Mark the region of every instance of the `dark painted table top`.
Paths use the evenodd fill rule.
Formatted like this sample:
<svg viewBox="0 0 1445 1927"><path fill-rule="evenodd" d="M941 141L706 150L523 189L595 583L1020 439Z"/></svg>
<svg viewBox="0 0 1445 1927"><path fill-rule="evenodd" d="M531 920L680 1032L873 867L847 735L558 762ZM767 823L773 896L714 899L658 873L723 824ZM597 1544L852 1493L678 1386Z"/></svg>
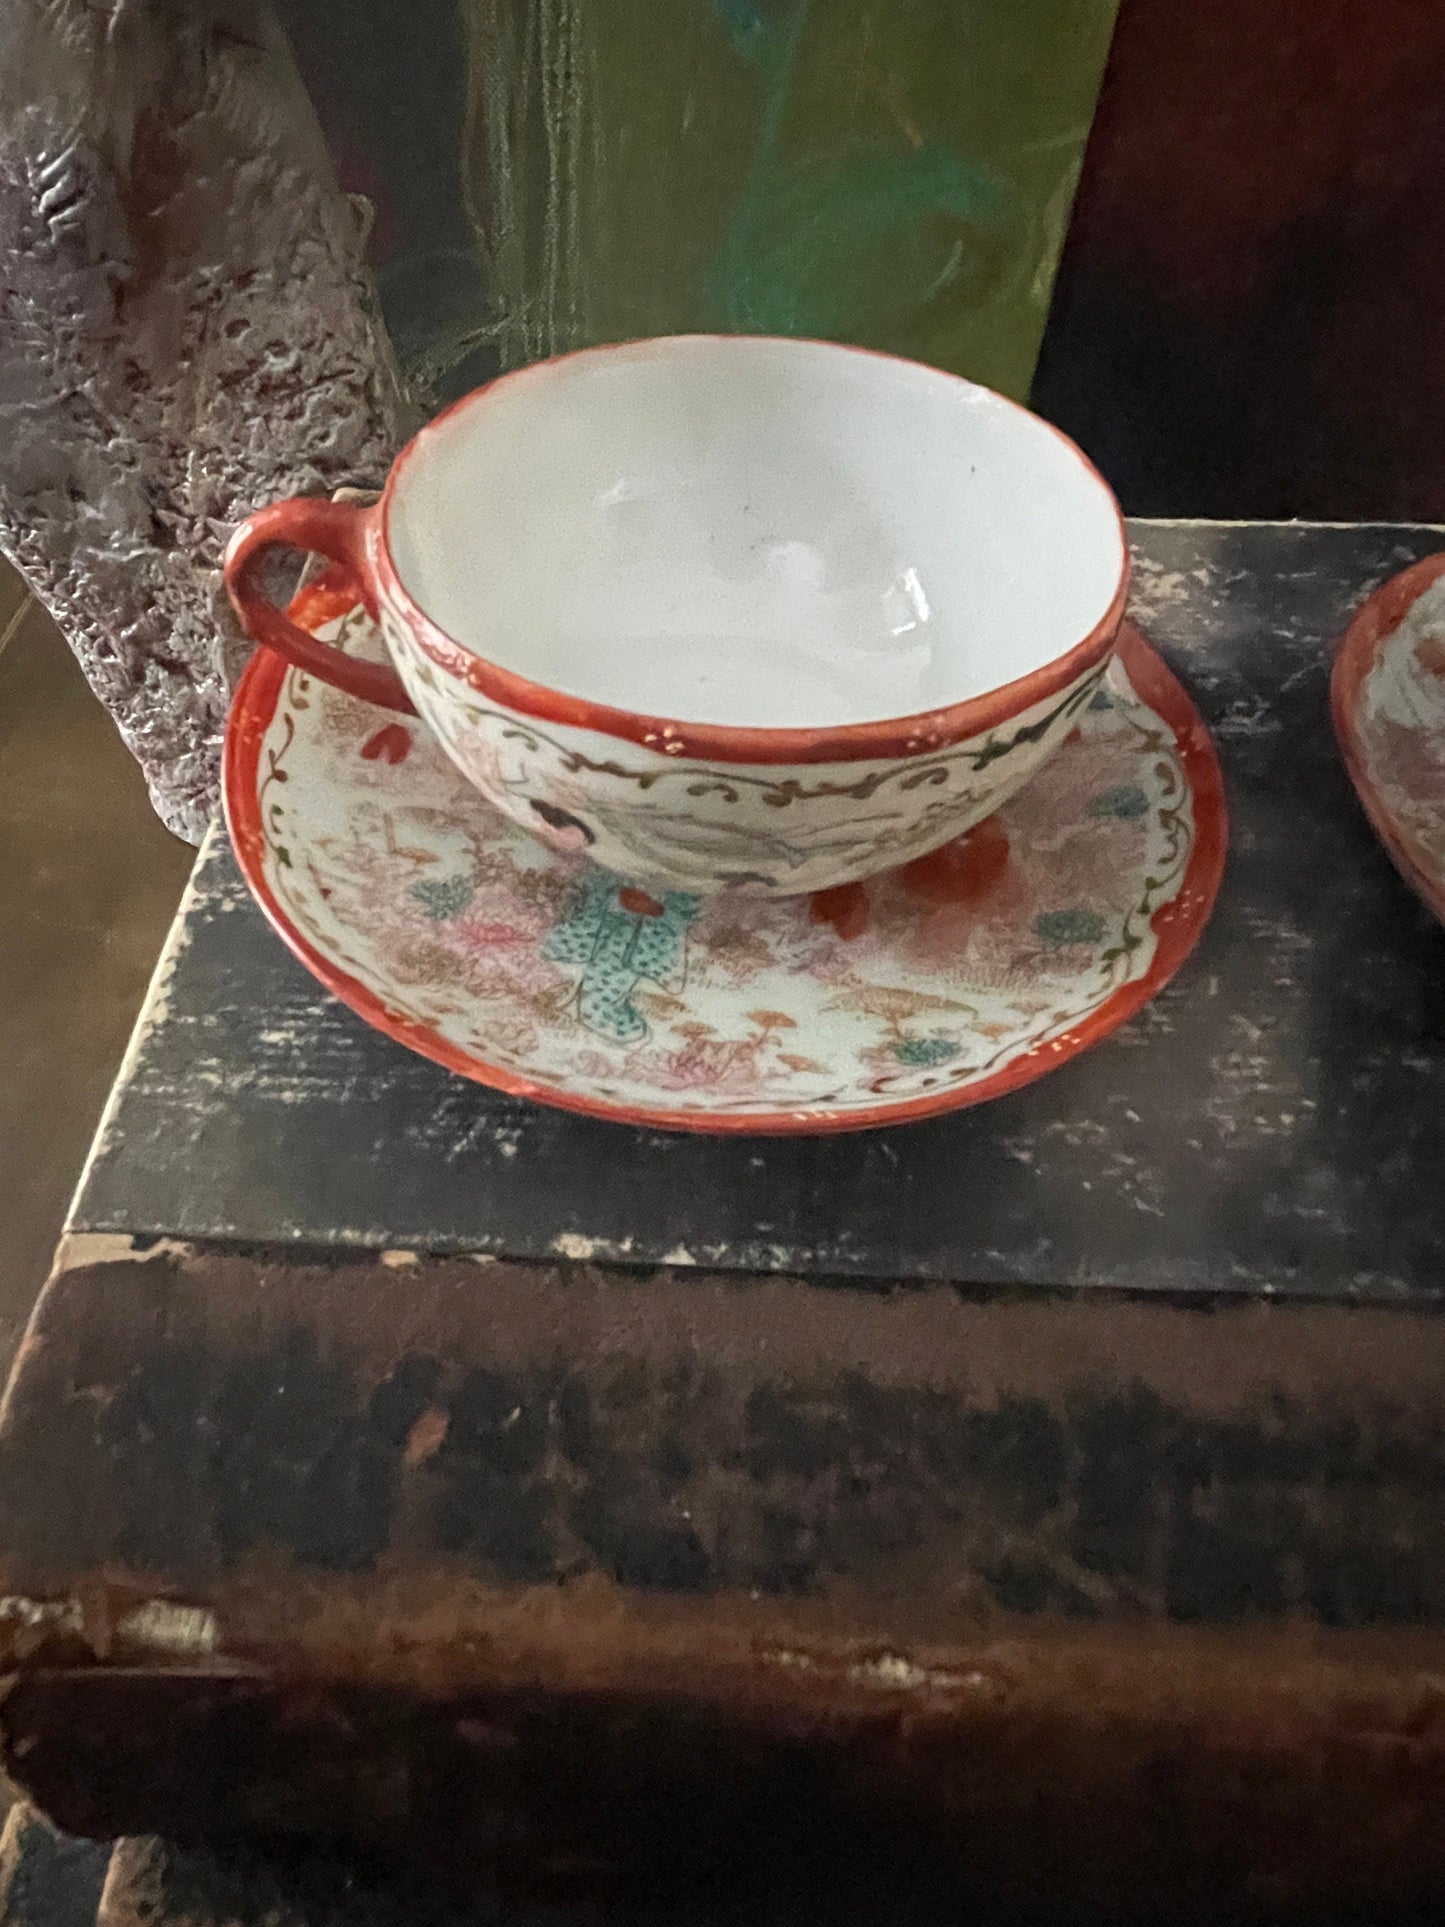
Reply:
<svg viewBox="0 0 1445 1927"><path fill-rule="evenodd" d="M1310 1293L1412 1299L1439 1295L1445 1218L1445 936L1399 880L1369 830L1337 760L1327 714L1328 658L1350 610L1382 577L1445 543L1441 531L1414 527L1137 523L1135 616L1192 687L1218 739L1232 811L1232 852L1218 911L1197 955L1150 1009L1118 1036L1022 1093L946 1120L851 1138L734 1141L638 1132L530 1106L458 1080L371 1031L318 987L266 928L219 837L203 856L75 1210L74 1228L206 1238L457 1250L980 1283Z"/></svg>

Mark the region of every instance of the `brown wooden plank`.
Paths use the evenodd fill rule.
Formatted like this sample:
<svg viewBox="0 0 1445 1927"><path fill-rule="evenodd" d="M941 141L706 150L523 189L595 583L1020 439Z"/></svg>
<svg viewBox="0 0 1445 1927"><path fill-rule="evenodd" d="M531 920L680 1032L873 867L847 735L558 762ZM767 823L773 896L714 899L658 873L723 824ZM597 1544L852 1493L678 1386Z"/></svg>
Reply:
<svg viewBox="0 0 1445 1927"><path fill-rule="evenodd" d="M978 1298L944 1287L835 1291L803 1281L442 1261L287 1262L278 1255L163 1250L63 1269L42 1301L0 1424L0 1574L12 1666L4 1722L10 1767L65 1825L84 1830L319 1833L471 1867L522 1866L619 1890L790 1866L823 1878L809 1840L854 1841L869 1865L937 1885L930 1906L981 1888L1142 1907L1150 1896L1228 1891L1243 1905L1367 1891L1398 1899L1445 1877L1445 1839L1434 1819L1445 1783L1445 1442L1437 1413L1445 1329L1437 1319L1342 1307Z"/></svg>

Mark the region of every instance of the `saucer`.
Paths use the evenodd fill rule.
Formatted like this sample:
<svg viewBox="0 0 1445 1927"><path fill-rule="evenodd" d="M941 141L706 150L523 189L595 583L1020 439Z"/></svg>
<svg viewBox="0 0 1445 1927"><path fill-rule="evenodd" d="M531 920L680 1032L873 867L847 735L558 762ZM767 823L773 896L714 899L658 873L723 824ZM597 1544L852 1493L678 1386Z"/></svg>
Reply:
<svg viewBox="0 0 1445 1927"><path fill-rule="evenodd" d="M1093 1045L1140 1009L1180 967L1206 926L1223 868L1227 829L1219 767L1207 732L1188 695L1137 630L1125 625L1117 660L1066 742L1021 793L958 843L883 877L794 900L652 894L532 839L480 799L418 725L362 704L260 649L244 674L229 717L224 780L226 817L243 875L276 930L318 979L377 1029L455 1072L516 1095L629 1124L712 1132L799 1133L857 1129L919 1119L1013 1091ZM380 656L374 627L332 573L297 597L295 619L360 655Z"/></svg>
<svg viewBox="0 0 1445 1927"><path fill-rule="evenodd" d="M1400 572L1372 594L1356 613L1338 649L1332 675L1331 694L1334 725L1348 772L1372 825L1398 868L1438 917L1445 921L1445 554L1436 554Z"/></svg>

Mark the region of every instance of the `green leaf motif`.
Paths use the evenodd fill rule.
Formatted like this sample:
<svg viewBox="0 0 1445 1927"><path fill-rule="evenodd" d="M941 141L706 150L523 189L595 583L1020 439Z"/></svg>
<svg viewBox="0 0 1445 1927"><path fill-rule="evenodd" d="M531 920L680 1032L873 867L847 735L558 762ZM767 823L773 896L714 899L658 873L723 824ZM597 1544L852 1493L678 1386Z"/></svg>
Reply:
<svg viewBox="0 0 1445 1927"><path fill-rule="evenodd" d="M1042 913L1033 921L1034 934L1051 949L1081 944L1093 945L1100 942L1106 934L1106 920L1096 912L1081 907Z"/></svg>
<svg viewBox="0 0 1445 1927"><path fill-rule="evenodd" d="M933 1068L956 1057L960 1048L959 1044L946 1038L933 1036L903 1040L894 1045L894 1054L900 1063L913 1067Z"/></svg>
<svg viewBox="0 0 1445 1927"><path fill-rule="evenodd" d="M458 915L468 907L475 894L475 881L470 875L459 874L445 879L421 879L411 887L410 895L420 906L424 914L433 921L446 921Z"/></svg>
<svg viewBox="0 0 1445 1927"><path fill-rule="evenodd" d="M1088 805L1088 815L1093 818L1136 819L1146 815L1149 806L1147 797L1137 785L1122 785L1102 792L1094 797Z"/></svg>

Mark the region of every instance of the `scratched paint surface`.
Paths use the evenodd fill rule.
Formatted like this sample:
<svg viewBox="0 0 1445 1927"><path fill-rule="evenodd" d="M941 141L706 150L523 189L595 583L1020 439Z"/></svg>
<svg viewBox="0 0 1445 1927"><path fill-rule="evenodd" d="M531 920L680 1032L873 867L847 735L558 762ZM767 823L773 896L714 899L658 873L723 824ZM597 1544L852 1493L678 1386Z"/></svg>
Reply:
<svg viewBox="0 0 1445 1927"><path fill-rule="evenodd" d="M1231 856L1216 914L1189 969L1124 1031L1036 1086L974 1112L895 1132L763 1146L642 1133L543 1110L469 1086L386 1041L329 1000L267 930L223 848L204 855L78 1207L88 1229L482 1250L497 1253L1033 1285L1356 1295L1394 1301L1438 1297L1445 1226L1438 1174L1445 1160L1445 934L1399 878L1365 820L1339 762L1327 714L1328 663L1350 611L1372 585L1442 545L1438 528L1134 523L1135 609L1142 625L1188 682L1218 743L1232 814Z"/></svg>
<svg viewBox="0 0 1445 1927"><path fill-rule="evenodd" d="M470 0L465 9L469 72L463 148L464 200L489 283L490 311L432 345L428 374L489 344L507 367L591 342L700 328L841 338L930 360L1021 397L1028 389L1118 0L663 0Z"/></svg>

